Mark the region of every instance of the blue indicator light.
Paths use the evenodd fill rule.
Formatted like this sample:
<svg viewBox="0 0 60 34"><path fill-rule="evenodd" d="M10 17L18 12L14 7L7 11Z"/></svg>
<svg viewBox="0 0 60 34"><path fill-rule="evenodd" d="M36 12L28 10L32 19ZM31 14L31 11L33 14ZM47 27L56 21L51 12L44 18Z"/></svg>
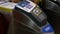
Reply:
<svg viewBox="0 0 60 34"><path fill-rule="evenodd" d="M50 24L48 24L48 25L42 28L42 32L47 33L54 32L54 30Z"/></svg>

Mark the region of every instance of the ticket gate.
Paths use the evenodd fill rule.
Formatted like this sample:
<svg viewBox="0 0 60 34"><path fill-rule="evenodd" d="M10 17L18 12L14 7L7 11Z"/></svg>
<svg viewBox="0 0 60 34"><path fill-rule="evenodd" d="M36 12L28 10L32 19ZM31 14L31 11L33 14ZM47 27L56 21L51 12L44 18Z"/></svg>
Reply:
<svg viewBox="0 0 60 34"><path fill-rule="evenodd" d="M55 30L55 34L56 34L60 33L59 29L60 29L59 25L60 27L60 6L57 4L49 0L45 0L43 3L43 5L40 5L46 14L48 18L48 21L53 25Z"/></svg>
<svg viewBox="0 0 60 34"><path fill-rule="evenodd" d="M7 34L9 27L9 26L12 21L12 11L14 8L16 4L14 3L9 2L5 1L0 1L0 34Z"/></svg>
<svg viewBox="0 0 60 34"><path fill-rule="evenodd" d="M9 29L8 34L54 34L54 31L51 25L47 22L47 18L45 14L41 9L42 8L38 8L40 7L38 6L34 3L28 0L24 0L26 1L22 1L16 5L15 9L13 11L13 23L10 24L10 28ZM12 26L12 27L11 28L11 26Z"/></svg>

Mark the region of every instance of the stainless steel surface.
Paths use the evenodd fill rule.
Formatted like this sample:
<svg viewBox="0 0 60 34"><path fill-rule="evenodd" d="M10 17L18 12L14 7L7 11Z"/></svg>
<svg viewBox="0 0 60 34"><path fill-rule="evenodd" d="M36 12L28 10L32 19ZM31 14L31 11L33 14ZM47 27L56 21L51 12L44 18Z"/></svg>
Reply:
<svg viewBox="0 0 60 34"><path fill-rule="evenodd" d="M50 1L46 1L45 7L50 10L52 11L60 14L60 6Z"/></svg>
<svg viewBox="0 0 60 34"><path fill-rule="evenodd" d="M23 14L24 13L21 13L18 11L15 12L14 10L14 14L15 18L14 16L15 20L19 20L18 21L23 23L20 23L36 31L37 32L41 32L40 29L36 24L36 23L33 22L28 16ZM17 14L18 16L19 17L16 16Z"/></svg>
<svg viewBox="0 0 60 34"><path fill-rule="evenodd" d="M18 11L13 10L15 11L13 13L14 19L13 23L10 24L10 28L9 29L8 34L43 34L40 29L35 23L35 22L30 19L29 17L22 13Z"/></svg>

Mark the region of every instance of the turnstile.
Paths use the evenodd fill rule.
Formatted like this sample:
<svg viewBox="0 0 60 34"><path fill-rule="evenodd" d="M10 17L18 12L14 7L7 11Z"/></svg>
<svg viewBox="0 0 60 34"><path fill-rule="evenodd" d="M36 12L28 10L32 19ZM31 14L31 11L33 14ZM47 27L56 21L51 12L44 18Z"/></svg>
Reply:
<svg viewBox="0 0 60 34"><path fill-rule="evenodd" d="M54 34L54 31L51 25L47 22L47 18L45 14L39 7L40 6L38 6L34 3L28 0L24 0L26 1L22 1L16 5L15 9L13 11L13 23L10 24L10 28L9 29L8 34L50 34L50 33ZM11 28L11 26L12 26L12 27Z"/></svg>
<svg viewBox="0 0 60 34"><path fill-rule="evenodd" d="M44 0L43 4L41 5L40 5L46 14L48 18L48 21L53 25L55 30L55 34L60 33L59 29L60 29L59 25L60 27L60 6L56 3L53 2L49 0Z"/></svg>

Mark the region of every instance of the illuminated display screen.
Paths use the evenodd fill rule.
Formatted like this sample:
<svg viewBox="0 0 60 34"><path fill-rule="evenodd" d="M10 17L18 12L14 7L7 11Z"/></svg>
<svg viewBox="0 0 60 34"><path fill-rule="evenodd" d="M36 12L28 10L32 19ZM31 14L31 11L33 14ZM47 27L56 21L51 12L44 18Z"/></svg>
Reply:
<svg viewBox="0 0 60 34"><path fill-rule="evenodd" d="M18 5L15 6L25 11L30 12L36 7L36 4L30 1L24 0L26 1L20 1L22 2L18 3Z"/></svg>
<svg viewBox="0 0 60 34"><path fill-rule="evenodd" d="M23 1L18 4L19 6L24 7L30 3L31 2L25 1Z"/></svg>
<svg viewBox="0 0 60 34"><path fill-rule="evenodd" d="M33 7L30 3L31 2L25 1L23 1L18 4L18 5L22 7L23 9L24 7L30 9Z"/></svg>

